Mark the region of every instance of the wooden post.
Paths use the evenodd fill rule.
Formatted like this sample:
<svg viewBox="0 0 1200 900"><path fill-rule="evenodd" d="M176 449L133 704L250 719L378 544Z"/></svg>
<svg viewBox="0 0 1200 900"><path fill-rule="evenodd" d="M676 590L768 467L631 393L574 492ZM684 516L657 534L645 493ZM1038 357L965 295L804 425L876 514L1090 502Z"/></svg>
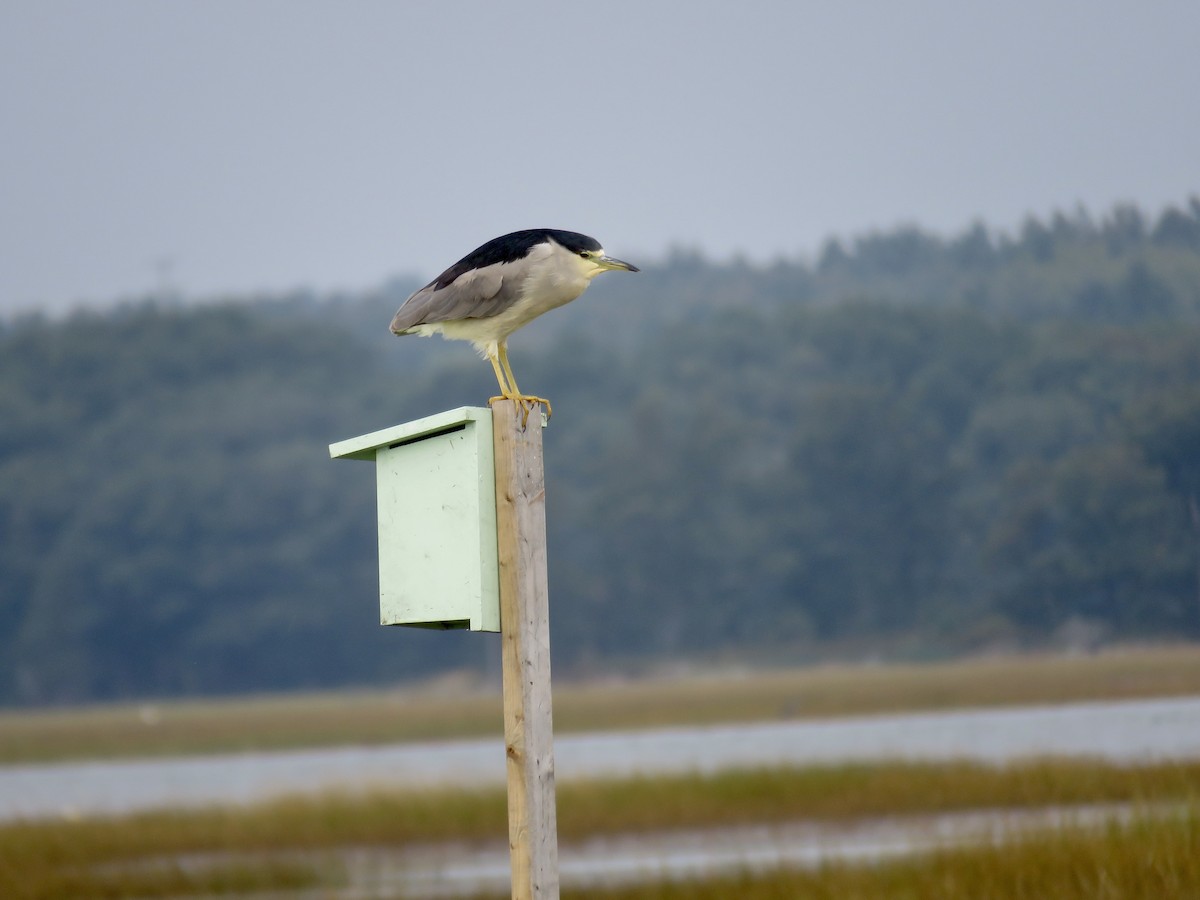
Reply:
<svg viewBox="0 0 1200 900"><path fill-rule="evenodd" d="M553 751L544 480L540 407L523 421L523 411L511 400L498 400L492 405L497 504L497 525L502 653L504 726L507 755L508 810L513 900L558 900L559 888L555 786Z"/></svg>

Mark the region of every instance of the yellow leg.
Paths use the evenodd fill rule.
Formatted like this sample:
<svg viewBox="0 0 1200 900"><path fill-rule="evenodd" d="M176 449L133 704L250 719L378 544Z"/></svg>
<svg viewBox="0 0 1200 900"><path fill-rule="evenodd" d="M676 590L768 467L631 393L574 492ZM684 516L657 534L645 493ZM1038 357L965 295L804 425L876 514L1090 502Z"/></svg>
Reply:
<svg viewBox="0 0 1200 900"><path fill-rule="evenodd" d="M489 360L492 364L501 390L502 398L492 398L490 402L500 399L513 399L523 408L522 427L526 425L530 413L535 405L542 404L546 406L546 416L547 422L552 414L551 404L547 399L531 395L525 395L520 392L508 358L506 342L500 342L497 349L498 360L489 355Z"/></svg>
<svg viewBox="0 0 1200 900"><path fill-rule="evenodd" d="M507 353L507 348L506 343L501 342L498 348L499 358L505 375L514 395L521 396L520 391L511 368Z"/></svg>
<svg viewBox="0 0 1200 900"><path fill-rule="evenodd" d="M509 385L496 356L489 354L486 356L493 367L501 393L502 397L493 399L509 398L516 393Z"/></svg>

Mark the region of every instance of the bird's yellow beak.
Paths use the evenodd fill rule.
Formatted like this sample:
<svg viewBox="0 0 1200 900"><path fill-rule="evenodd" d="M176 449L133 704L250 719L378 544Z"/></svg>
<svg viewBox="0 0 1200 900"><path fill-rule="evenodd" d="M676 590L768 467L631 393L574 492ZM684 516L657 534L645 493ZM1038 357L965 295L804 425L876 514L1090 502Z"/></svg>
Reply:
<svg viewBox="0 0 1200 900"><path fill-rule="evenodd" d="M639 268L632 264L615 258L604 255L594 259L594 262L603 269L610 270L623 270L631 272L639 272Z"/></svg>

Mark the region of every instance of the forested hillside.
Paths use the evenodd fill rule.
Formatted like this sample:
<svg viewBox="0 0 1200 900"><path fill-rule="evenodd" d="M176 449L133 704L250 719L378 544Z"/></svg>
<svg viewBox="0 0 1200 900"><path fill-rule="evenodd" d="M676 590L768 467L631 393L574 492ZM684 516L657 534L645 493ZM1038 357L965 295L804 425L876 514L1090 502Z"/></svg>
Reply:
<svg viewBox="0 0 1200 900"><path fill-rule="evenodd" d="M682 250L637 276L602 278L580 301L537 322L511 342L521 384L553 398L556 414L546 434L552 614L557 665L564 671L678 655L794 659L827 641L893 643L957 653L1002 642L1044 642L1066 632L1102 638L1200 637L1200 202L1151 218L1130 207L1094 219L1081 212L1028 222L1016 236L996 236L980 225L947 240L907 227L826 245L816 261L717 265ZM400 280L366 296L253 298L186 308L144 302L110 313L5 322L0 331L0 702L23 703L369 683L479 662L490 639L377 627L373 475L370 464L328 460L328 443L459 405L482 405L494 390L490 369L464 345L389 336L386 322L415 282Z"/></svg>

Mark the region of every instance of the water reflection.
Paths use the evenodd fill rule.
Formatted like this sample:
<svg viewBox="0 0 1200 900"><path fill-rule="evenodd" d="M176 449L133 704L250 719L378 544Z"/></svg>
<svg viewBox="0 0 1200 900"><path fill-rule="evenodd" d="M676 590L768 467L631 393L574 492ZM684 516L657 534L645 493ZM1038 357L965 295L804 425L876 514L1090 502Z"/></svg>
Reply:
<svg viewBox="0 0 1200 900"><path fill-rule="evenodd" d="M564 735L555 740L558 779L713 770L730 767L898 759L924 760L967 759L998 763L1035 755L1085 755L1116 761L1200 757L1200 697L766 723L759 724ZM251 802L285 794L392 787L423 787L448 784L504 784L504 746L499 734L494 738L465 741L178 758L0 767L0 818L118 813L165 806Z"/></svg>

